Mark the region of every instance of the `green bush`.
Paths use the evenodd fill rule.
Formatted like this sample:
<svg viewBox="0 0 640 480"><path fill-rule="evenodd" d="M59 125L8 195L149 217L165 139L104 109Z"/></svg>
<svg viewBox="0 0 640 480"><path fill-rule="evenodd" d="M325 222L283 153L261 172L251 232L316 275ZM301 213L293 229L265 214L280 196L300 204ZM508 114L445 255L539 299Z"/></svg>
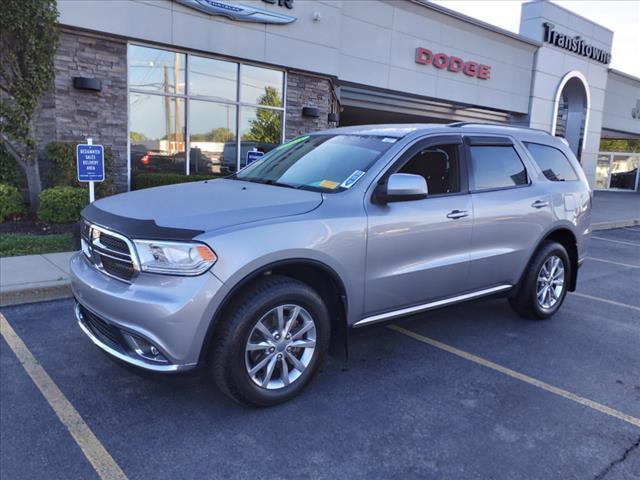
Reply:
<svg viewBox="0 0 640 480"><path fill-rule="evenodd" d="M173 173L142 173L135 176L133 180L133 189L141 189L174 184L192 182L220 178L222 175L213 175L195 174L189 175Z"/></svg>
<svg viewBox="0 0 640 480"><path fill-rule="evenodd" d="M21 195L17 188L14 186L0 183L0 224L8 218L23 212L24 207Z"/></svg>
<svg viewBox="0 0 640 480"><path fill-rule="evenodd" d="M55 187L44 190L40 195L40 206L38 212L38 216L41 220L54 223L62 223L78 221L81 211L88 203L88 189L83 188L63 187Z"/></svg>
<svg viewBox="0 0 640 480"><path fill-rule="evenodd" d="M15 160L0 146L0 183L12 185L19 188L26 187L26 178L24 173Z"/></svg>
<svg viewBox="0 0 640 480"><path fill-rule="evenodd" d="M44 153L45 158L51 163L52 168L48 175L48 181L53 186L64 186L81 187L82 183L77 180L76 145L83 142L72 142L52 141L45 146ZM101 198L110 195L114 193L113 179L114 173L113 156L109 148L105 147L104 155L105 167L105 182L96 183L96 198Z"/></svg>

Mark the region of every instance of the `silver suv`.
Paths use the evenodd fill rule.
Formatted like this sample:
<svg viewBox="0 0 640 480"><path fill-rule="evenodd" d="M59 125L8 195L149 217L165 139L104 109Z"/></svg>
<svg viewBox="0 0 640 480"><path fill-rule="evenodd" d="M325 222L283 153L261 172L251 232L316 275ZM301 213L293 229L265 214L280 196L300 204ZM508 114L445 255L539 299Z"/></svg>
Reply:
<svg viewBox="0 0 640 480"><path fill-rule="evenodd" d="M294 138L228 178L136 191L99 200L82 212L82 250L70 260L78 324L97 346L123 362L155 372L178 372L206 365L217 385L233 399L253 405L272 405L289 399L300 392L318 368L331 341L344 340L350 330L481 297L504 294L518 314L542 320L559 310L567 291L574 290L590 232L591 191L579 163L564 141L541 131L514 127L459 123L447 125L383 125L340 128Z"/></svg>

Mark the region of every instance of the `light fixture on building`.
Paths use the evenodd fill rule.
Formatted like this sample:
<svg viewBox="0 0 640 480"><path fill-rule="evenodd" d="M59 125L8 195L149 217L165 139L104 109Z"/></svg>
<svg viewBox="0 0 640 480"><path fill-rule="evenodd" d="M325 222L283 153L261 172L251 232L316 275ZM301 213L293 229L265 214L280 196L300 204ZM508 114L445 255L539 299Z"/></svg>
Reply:
<svg viewBox="0 0 640 480"><path fill-rule="evenodd" d="M100 79L93 78L87 77L73 77L73 85L75 89L84 90L95 91L100 92L102 89L102 83Z"/></svg>
<svg viewBox="0 0 640 480"><path fill-rule="evenodd" d="M331 123L337 123L338 121L338 114L334 112L330 112L329 114L328 112L328 122Z"/></svg>
<svg viewBox="0 0 640 480"><path fill-rule="evenodd" d="M319 109L320 108L307 106L308 107L303 107L302 112L303 117L317 118L321 115Z"/></svg>

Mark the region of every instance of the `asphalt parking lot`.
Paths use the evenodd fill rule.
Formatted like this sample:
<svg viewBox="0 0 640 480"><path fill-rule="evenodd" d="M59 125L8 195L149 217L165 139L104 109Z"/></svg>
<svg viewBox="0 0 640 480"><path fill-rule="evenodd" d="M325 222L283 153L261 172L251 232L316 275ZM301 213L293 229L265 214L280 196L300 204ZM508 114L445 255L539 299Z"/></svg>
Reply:
<svg viewBox="0 0 640 480"><path fill-rule="evenodd" d="M349 359L331 356L307 390L291 403L268 409L250 409L232 403L206 381L173 381L141 377L112 362L86 339L75 323L70 299L2 309L8 323L95 437L73 437L67 427L76 417L57 418L60 397L48 391L49 404L6 341L7 329L3 331L0 386L0 476L5 479L39 478L72 479L100 478L89 458L101 458L131 479L222 478L382 478L495 479L640 479L640 227L595 232L587 261L579 273L578 293L569 295L561 311L550 321L526 321L514 315L504 300L489 300L412 317L396 324L401 328L384 326L369 329L354 336Z"/></svg>

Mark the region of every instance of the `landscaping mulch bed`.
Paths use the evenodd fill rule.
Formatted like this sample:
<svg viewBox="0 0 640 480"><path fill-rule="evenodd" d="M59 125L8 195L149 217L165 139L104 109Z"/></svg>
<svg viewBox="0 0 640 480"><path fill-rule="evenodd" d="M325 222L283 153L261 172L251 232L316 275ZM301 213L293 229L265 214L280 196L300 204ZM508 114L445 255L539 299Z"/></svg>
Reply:
<svg viewBox="0 0 640 480"><path fill-rule="evenodd" d="M34 215L26 215L16 220L10 220L0 223L0 234L7 233L24 233L38 235L43 235L67 233L73 233L75 227L76 228L77 222L58 224L47 223L40 220Z"/></svg>

